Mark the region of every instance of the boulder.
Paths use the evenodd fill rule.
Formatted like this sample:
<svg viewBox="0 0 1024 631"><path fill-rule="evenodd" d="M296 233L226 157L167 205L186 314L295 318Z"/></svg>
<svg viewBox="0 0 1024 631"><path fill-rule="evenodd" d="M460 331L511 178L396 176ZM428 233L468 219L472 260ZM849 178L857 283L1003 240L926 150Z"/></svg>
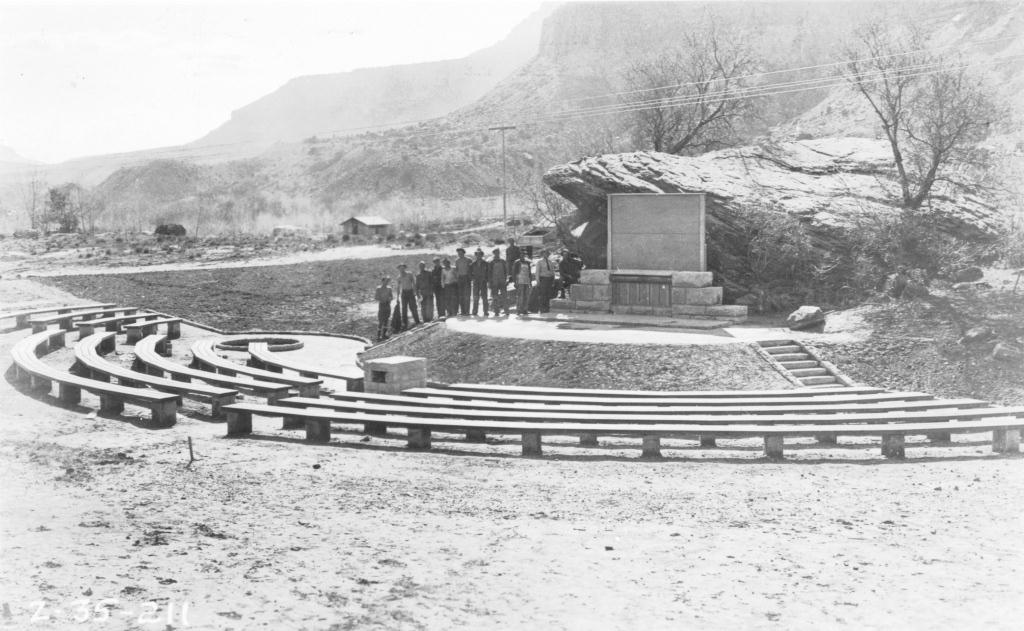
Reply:
<svg viewBox="0 0 1024 631"><path fill-rule="evenodd" d="M961 344L971 344L984 342L993 339L995 335L994 331L987 327L979 326L968 329L958 341Z"/></svg>
<svg viewBox="0 0 1024 631"><path fill-rule="evenodd" d="M826 320L825 315L821 308L816 306L802 306L787 316L787 325L792 330L808 330L818 328L823 328Z"/></svg>
<svg viewBox="0 0 1024 631"><path fill-rule="evenodd" d="M955 283L970 283L981 280L984 276L984 272L981 268L974 266L959 269L953 274L952 279Z"/></svg>
<svg viewBox="0 0 1024 631"><path fill-rule="evenodd" d="M708 250L722 256L745 256L739 234L746 208L765 208L795 216L807 227L815 245L825 248L838 243L863 220L894 214L899 193L891 184L892 158L886 142L859 138L821 138L727 149L690 157L654 152L639 152L593 156L551 168L544 174L544 183L578 207L580 223L586 223L577 244L588 268L606 267L607 196L616 193L706 193ZM943 230L967 238L989 241L999 237L1005 220L996 205L981 197L936 194L930 202L931 219Z"/></svg>
<svg viewBox="0 0 1024 631"><path fill-rule="evenodd" d="M1021 362L1024 358L1024 350L1019 345L1004 342L1000 342L995 345L992 352L992 358L999 361L1016 362Z"/></svg>
<svg viewBox="0 0 1024 631"><path fill-rule="evenodd" d="M186 228L180 224L160 224L155 229L154 234L161 237L184 237L187 233Z"/></svg>

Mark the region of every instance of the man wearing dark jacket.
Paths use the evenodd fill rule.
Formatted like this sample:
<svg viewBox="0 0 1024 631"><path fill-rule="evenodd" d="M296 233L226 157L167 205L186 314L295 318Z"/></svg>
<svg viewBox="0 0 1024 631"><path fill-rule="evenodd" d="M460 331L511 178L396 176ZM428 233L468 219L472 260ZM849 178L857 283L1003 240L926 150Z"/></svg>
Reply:
<svg viewBox="0 0 1024 631"><path fill-rule="evenodd" d="M435 301L437 317L442 319L446 314L446 302L442 279L443 268L439 257L433 258L433 267L431 271L432 290Z"/></svg>
<svg viewBox="0 0 1024 631"><path fill-rule="evenodd" d="M513 266L521 260L521 249L515 244L515 240L510 238L507 242L506 255L505 259L509 266ZM511 275L507 282L515 282Z"/></svg>
<svg viewBox="0 0 1024 631"><path fill-rule="evenodd" d="M489 264L484 258L484 253L478 249L475 253L475 258L471 264L470 269L470 274L472 285L472 306L471 315L476 316L479 312L479 303L483 301L483 312L485 317L489 315L487 296L487 289L489 274Z"/></svg>
<svg viewBox="0 0 1024 631"><path fill-rule="evenodd" d="M432 276L430 271L426 270L426 262L420 261L418 265L419 270L416 276L415 285L416 291L419 295L423 322L429 322L433 320L434 302Z"/></svg>
<svg viewBox="0 0 1024 631"><path fill-rule="evenodd" d="M500 257L500 248L494 248L493 255L490 265L490 271L489 282L492 306L496 316L500 316L503 307L506 315L509 315L508 294L507 290L508 280L511 275L511 271L507 262Z"/></svg>

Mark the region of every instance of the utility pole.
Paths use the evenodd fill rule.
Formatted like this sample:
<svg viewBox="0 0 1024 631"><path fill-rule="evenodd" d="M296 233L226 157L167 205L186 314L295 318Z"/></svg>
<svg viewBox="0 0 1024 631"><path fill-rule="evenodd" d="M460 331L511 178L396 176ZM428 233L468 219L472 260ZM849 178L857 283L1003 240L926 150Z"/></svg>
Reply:
<svg viewBox="0 0 1024 631"><path fill-rule="evenodd" d="M517 126L511 125L490 127L489 130L501 132L502 150L502 190L503 212L503 232L507 234L508 230L507 193L507 178L506 173L507 167L505 134L506 130L514 130Z"/></svg>

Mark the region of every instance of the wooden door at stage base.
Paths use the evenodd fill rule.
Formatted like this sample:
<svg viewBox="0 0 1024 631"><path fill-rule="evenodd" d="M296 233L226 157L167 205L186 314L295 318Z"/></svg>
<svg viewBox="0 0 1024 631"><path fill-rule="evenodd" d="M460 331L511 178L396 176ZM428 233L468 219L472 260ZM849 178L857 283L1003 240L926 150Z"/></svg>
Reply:
<svg viewBox="0 0 1024 631"><path fill-rule="evenodd" d="M671 308L672 281L671 277L638 275L612 275L611 279L612 291L612 306L618 306L657 309Z"/></svg>

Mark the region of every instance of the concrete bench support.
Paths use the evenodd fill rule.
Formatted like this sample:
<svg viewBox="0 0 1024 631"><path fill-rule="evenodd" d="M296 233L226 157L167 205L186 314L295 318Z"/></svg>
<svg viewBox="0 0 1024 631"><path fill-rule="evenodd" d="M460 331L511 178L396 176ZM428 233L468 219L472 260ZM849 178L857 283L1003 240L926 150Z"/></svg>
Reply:
<svg viewBox="0 0 1024 631"><path fill-rule="evenodd" d="M699 439L701 448L716 448L717 446L716 440L714 437L700 436Z"/></svg>
<svg viewBox="0 0 1024 631"><path fill-rule="evenodd" d="M413 449L427 450L431 449L431 430L427 429L408 429L408 448Z"/></svg>
<svg viewBox="0 0 1024 631"><path fill-rule="evenodd" d="M1020 429L1007 429L1003 430L993 430L993 441L992 448L995 453L1019 453L1020 433Z"/></svg>
<svg viewBox="0 0 1024 631"><path fill-rule="evenodd" d="M589 434L585 434L580 436L579 445L582 447L599 447L598 439L598 435Z"/></svg>
<svg viewBox="0 0 1024 631"><path fill-rule="evenodd" d="M123 412L124 408L124 401L114 396L106 394L100 394L100 409L102 412L117 413Z"/></svg>
<svg viewBox="0 0 1024 631"><path fill-rule="evenodd" d="M151 419L154 424L163 425L172 425L176 423L176 414L178 406L178 402L174 400L170 400L165 402L154 405L151 409L152 414Z"/></svg>
<svg viewBox="0 0 1024 631"><path fill-rule="evenodd" d="M383 423L372 422L364 423L364 433L373 436L380 436L378 437L386 436L387 432L387 425Z"/></svg>
<svg viewBox="0 0 1024 631"><path fill-rule="evenodd" d="M660 448L660 437L656 436L646 436L642 438L642 457L649 458L659 458L662 456Z"/></svg>
<svg viewBox="0 0 1024 631"><path fill-rule="evenodd" d="M282 420L282 429L301 429L305 427L305 421L299 417L291 416L284 416Z"/></svg>
<svg viewBox="0 0 1024 631"><path fill-rule="evenodd" d="M834 435L819 435L815 437L817 443L823 445L837 445L837 437Z"/></svg>
<svg viewBox="0 0 1024 631"><path fill-rule="evenodd" d="M952 442L952 436L951 432L933 432L926 435L928 439L931 443L948 443Z"/></svg>
<svg viewBox="0 0 1024 631"><path fill-rule="evenodd" d="M63 383L58 385L59 399L66 404L77 404L81 402L81 388L68 384Z"/></svg>
<svg viewBox="0 0 1024 631"><path fill-rule="evenodd" d="M329 420L307 419L305 424L306 430L306 440L310 442L322 443L326 443L330 442L330 433L331 425Z"/></svg>
<svg viewBox="0 0 1024 631"><path fill-rule="evenodd" d="M882 435L881 453L884 457L892 459L901 459L905 457L905 445L904 436L896 434Z"/></svg>
<svg viewBox="0 0 1024 631"><path fill-rule="evenodd" d="M227 435L244 435L252 433L252 416L249 412L227 411Z"/></svg>
<svg viewBox="0 0 1024 631"><path fill-rule="evenodd" d="M764 447L765 457L772 460L781 460L784 456L784 444L783 437L779 436L764 436Z"/></svg>
<svg viewBox="0 0 1024 631"><path fill-rule="evenodd" d="M522 456L538 456L542 455L542 447L541 434L536 432L527 432L522 434Z"/></svg>
<svg viewBox="0 0 1024 631"><path fill-rule="evenodd" d="M486 435L483 431L477 430L468 430L466 433L466 441L469 442L481 443L486 442Z"/></svg>

